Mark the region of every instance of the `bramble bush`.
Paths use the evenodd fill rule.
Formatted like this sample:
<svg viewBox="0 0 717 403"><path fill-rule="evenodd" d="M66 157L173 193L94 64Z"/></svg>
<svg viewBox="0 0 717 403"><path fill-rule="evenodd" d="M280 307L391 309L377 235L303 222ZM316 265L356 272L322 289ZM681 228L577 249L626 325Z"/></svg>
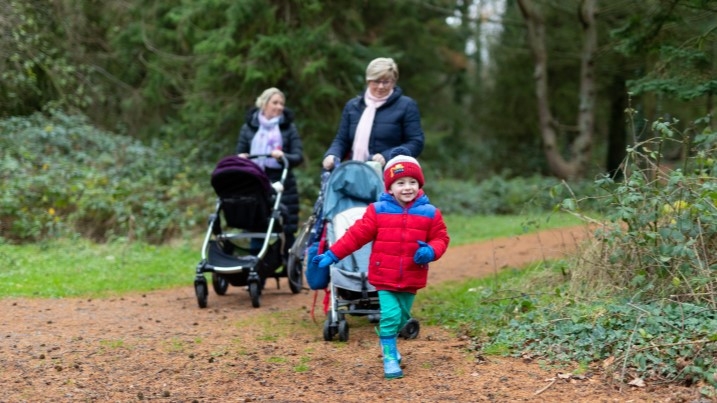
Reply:
<svg viewBox="0 0 717 403"><path fill-rule="evenodd" d="M598 241L579 265L584 269L577 278L579 286L588 289L602 289L609 287L634 293L634 297L642 299L666 298L705 304L716 310L715 292L717 285L715 274L717 266L717 167L715 163L717 148L717 133L708 127L692 138L678 131L675 121L656 121L651 127L658 136L629 147L625 164L625 180L618 183L608 176L598 179L595 184L606 192L605 207L607 222L596 231ZM666 144L677 142L689 149L689 154L680 167L670 168L662 164L662 151ZM573 210L581 206L581 201L571 200L563 205Z"/></svg>
<svg viewBox="0 0 717 403"><path fill-rule="evenodd" d="M421 308L430 321L456 327L472 337L474 349L480 353L506 354L558 365L578 365L575 371L592 372L595 367L607 370L617 382L654 382L700 385L702 395L717 398L717 275L717 188L717 133L703 120L695 122L685 134L677 129L678 121L656 121L652 126L652 138L633 145L623 166L625 179L618 182L607 176L598 177L593 187L600 188L599 195L573 197L563 200L560 208L585 217L596 228L594 238L574 257L521 270L504 270L492 278L476 280L437 292L427 292ZM667 168L662 159L663 150L676 146L685 148L686 158L679 167ZM584 210L602 212L599 220L588 217Z"/></svg>
<svg viewBox="0 0 717 403"><path fill-rule="evenodd" d="M610 193L607 200L607 223L596 231L596 241L577 262L570 284L569 293L586 296L598 290L625 298L632 315L622 329L630 334L630 342L611 352L640 373L651 378L711 385L710 395L714 397L717 380L717 332L715 328L717 305L717 178L717 133L709 124L709 119L701 119L693 123L687 131L678 130L678 119L669 121L659 120L652 123L653 138L638 143L629 148L624 164L625 180L617 183L607 176L600 179L595 184ZM675 143L685 148L687 156L679 167L666 167L662 151ZM625 367L625 363L615 362L614 368Z"/></svg>
<svg viewBox="0 0 717 403"><path fill-rule="evenodd" d="M551 332L564 340L552 339L575 359L616 359L608 366L624 377L628 371L653 380L711 385L710 395L714 395L717 378L716 354L717 268L717 134L706 119L697 120L680 132L678 119L654 121L651 126L652 137L638 142L627 149L627 156L623 164L624 180L616 183L610 176L602 176L594 183L607 194L603 201L606 221L596 229L594 242L586 248L574 264L565 294L570 298L610 297L614 305L601 304L605 313L587 318L560 321L538 333ZM672 167L664 162L664 150L676 147L686 155L680 166ZM527 349L546 351L548 341L538 335ZM562 205L567 209L579 211L582 200L570 199ZM598 349L587 347L594 342Z"/></svg>
<svg viewBox="0 0 717 403"><path fill-rule="evenodd" d="M70 116L57 112L48 116L40 114L27 117L15 117L0 121L0 174L4 189L0 197L0 237L13 242L37 241L49 236L84 236L97 241L120 237L158 243L197 225L196 205L206 204L208 179L211 167L185 163L182 159L173 155L169 147L160 143L148 146L128 137L109 133L91 126L83 116Z"/></svg>
<svg viewBox="0 0 717 403"><path fill-rule="evenodd" d="M571 294L562 273L569 268L562 262L553 262L522 270L520 274L505 272L493 279L476 280L424 296L422 316L430 315L429 323L455 326L472 339L471 348L483 354L504 354L558 366L575 373L593 372L598 368L608 370L619 383L640 380L653 383L657 382L714 385L717 317L714 310L702 305L667 300L635 301L623 297L603 295L599 298L589 299Z"/></svg>

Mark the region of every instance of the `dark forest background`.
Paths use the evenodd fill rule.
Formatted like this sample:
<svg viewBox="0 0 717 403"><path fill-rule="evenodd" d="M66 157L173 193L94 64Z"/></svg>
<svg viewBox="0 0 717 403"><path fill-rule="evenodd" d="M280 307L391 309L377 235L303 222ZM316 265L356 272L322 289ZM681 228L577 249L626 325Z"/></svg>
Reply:
<svg viewBox="0 0 717 403"><path fill-rule="evenodd" d="M717 0L473 0L320 1L316 0L216 0L194 1L0 0L0 177L4 185L0 203L1 237L32 240L67 225L97 240L128 234L158 242L186 229L201 229L212 194L207 180L216 161L233 152L245 113L264 89L275 85L287 93L287 106L295 111L305 150L305 164L297 170L304 218L318 195L320 159L335 133L343 105L363 90L366 64L375 57L393 57L400 67L399 86L419 103L427 144L420 158L430 180L426 189L447 214L519 214L531 201L550 210L566 196L576 197L595 187L591 182L604 176L621 180L627 151L640 150L663 164L677 164L695 151L690 146L699 134L714 132L714 95L717 90ZM654 137L671 137L657 149L644 143ZM565 180L573 189L553 192Z"/></svg>
<svg viewBox="0 0 717 403"><path fill-rule="evenodd" d="M314 166L334 134L343 104L363 89L365 65L374 57L389 56L398 61L401 76L398 84L420 104L428 143L424 158L445 176L480 180L493 175L552 175L543 152L535 91L534 60L521 4L536 9L543 21L550 103L564 157L571 158L569 147L576 134L585 28L581 13L587 3L595 3L597 46L594 56L594 129L589 165L576 173L580 176L615 169L622 159L625 146L647 133L644 122L676 115L685 125L712 112L716 84L715 0L514 1L398 0L384 2L293 0L219 0L186 2L133 0L110 2L90 0L0 1L0 117L21 116L52 109L84 114L98 127L147 142L158 141L201 149L197 157L208 162L232 151L244 113L262 90L273 85L287 92L287 106L295 110L306 147L307 166ZM634 108L633 122L628 122L627 107Z"/></svg>

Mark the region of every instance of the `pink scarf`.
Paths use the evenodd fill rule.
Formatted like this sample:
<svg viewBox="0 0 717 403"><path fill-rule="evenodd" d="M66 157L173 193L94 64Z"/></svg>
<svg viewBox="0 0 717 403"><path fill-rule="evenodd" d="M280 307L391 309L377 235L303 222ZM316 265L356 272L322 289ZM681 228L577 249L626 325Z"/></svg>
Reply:
<svg viewBox="0 0 717 403"><path fill-rule="evenodd" d="M364 99L366 107L362 114L357 127L352 147L353 155L353 160L361 161L363 162L367 161L369 156L368 145L372 127L376 111L381 105L383 105L393 92L393 90L386 96L382 98L377 98L371 95L370 90L365 91Z"/></svg>

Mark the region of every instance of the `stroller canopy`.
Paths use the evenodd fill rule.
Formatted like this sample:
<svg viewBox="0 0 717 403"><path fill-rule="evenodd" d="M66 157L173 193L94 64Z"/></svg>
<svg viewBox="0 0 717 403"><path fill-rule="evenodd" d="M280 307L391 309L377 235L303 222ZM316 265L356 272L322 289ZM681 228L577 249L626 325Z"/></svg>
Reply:
<svg viewBox="0 0 717 403"><path fill-rule="evenodd" d="M332 220L336 214L353 207L360 206L365 206L378 200L383 190L383 180L376 170L366 163L357 161L346 161L335 168L328 179L326 186L322 211L323 220Z"/></svg>
<svg viewBox="0 0 717 403"><path fill-rule="evenodd" d="M260 192L264 194L271 194L272 189L270 181L266 174L261 167L249 159L233 155L225 157L218 162L211 176L211 183L216 193L220 197L227 197L238 194L245 193Z"/></svg>
<svg viewBox="0 0 717 403"><path fill-rule="evenodd" d="M211 183L217 195L221 201L221 209L224 213L227 224L232 227L251 231L262 232L267 230L272 208L271 199L273 195L273 190L269 179L263 169L249 159L236 156L228 156L219 161L211 176ZM276 231L280 230L278 225Z"/></svg>

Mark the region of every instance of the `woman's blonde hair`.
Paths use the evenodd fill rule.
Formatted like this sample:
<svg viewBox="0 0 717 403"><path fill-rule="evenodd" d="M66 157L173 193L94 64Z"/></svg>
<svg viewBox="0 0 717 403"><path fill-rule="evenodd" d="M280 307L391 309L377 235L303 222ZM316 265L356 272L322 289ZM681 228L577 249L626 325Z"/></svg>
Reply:
<svg viewBox="0 0 717 403"><path fill-rule="evenodd" d="M265 90L256 100L255 105L262 111L272 96L276 94L280 94L285 101L286 98L283 92L275 87L272 87Z"/></svg>
<svg viewBox="0 0 717 403"><path fill-rule="evenodd" d="M376 80L385 77L389 77L396 81L398 80L399 75L398 66L392 58L376 58L369 63L366 70L366 81Z"/></svg>

